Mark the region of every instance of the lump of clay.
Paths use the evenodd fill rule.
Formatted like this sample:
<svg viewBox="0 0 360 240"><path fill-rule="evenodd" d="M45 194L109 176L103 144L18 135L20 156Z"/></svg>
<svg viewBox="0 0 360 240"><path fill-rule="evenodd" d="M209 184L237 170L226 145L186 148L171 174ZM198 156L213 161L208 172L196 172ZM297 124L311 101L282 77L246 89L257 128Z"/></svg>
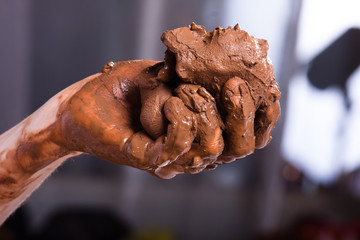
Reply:
<svg viewBox="0 0 360 240"><path fill-rule="evenodd" d="M254 97L258 98L265 94L263 86L269 86L275 79L272 65L267 55L268 47L267 41L250 36L247 32L240 29L238 25L233 28L223 28L217 27L213 32L207 32L204 26L197 25L193 23L189 26L175 29L164 32L161 39L167 47L176 57L176 72L183 81L204 86L212 94L217 98L220 90L227 80L233 77L239 77L246 80L251 86L251 88L254 92Z"/></svg>

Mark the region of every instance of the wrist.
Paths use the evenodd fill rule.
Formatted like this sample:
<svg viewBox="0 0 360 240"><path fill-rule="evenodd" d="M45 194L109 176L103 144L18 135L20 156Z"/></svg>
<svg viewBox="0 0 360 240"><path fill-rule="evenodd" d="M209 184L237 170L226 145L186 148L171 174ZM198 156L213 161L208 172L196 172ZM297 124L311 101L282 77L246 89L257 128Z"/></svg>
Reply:
<svg viewBox="0 0 360 240"><path fill-rule="evenodd" d="M32 174L47 166L57 160L71 153L70 151L59 145L54 138L54 132L56 124L55 118L51 118L49 112L44 113L47 110L42 108L17 125L15 129L19 134L13 150L10 152L13 152L14 163L19 166L20 170L25 174ZM50 100L47 104L52 101Z"/></svg>
<svg viewBox="0 0 360 240"><path fill-rule="evenodd" d="M52 126L51 126L37 133L32 133L26 136L20 141L15 154L15 158L21 167L24 172L32 174L47 166L57 160L71 153L70 152L53 141L52 136Z"/></svg>
<svg viewBox="0 0 360 240"><path fill-rule="evenodd" d="M11 149L11 154L15 161L15 162L23 173L34 173L47 166L55 161L68 155L78 155L79 153L69 150L65 142L64 137L60 133L62 109L73 95L88 81L93 78L94 75L85 79L70 86L54 96L50 99L40 108L30 116L0 137L7 142L7 137L13 139L7 144Z"/></svg>

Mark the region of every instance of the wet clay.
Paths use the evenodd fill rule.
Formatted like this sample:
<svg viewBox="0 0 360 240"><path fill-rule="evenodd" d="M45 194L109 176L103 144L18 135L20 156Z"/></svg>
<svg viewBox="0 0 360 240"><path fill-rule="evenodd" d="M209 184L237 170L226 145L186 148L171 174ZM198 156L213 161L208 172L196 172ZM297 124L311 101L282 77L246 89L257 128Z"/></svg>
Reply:
<svg viewBox="0 0 360 240"><path fill-rule="evenodd" d="M217 27L213 32L207 32L204 27L193 23L189 26L175 29L164 32L161 38L164 43L168 48L176 57L176 72L183 81L204 86L207 90L217 98L223 85L231 78L235 76L245 80L251 87L251 92L256 101L265 94L267 88L275 79L273 71L273 67L267 55L268 47L267 41L263 39L258 39L250 35L245 31L240 29L239 24L232 28L231 27L225 28Z"/></svg>

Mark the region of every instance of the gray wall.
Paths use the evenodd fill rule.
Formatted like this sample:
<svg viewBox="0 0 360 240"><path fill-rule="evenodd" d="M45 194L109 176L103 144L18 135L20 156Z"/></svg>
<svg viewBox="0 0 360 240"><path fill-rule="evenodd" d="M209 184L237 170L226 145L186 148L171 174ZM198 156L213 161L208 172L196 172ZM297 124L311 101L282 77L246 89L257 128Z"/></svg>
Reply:
<svg viewBox="0 0 360 240"><path fill-rule="evenodd" d="M111 60L148 59L162 60L165 49L160 40L161 33L166 30L187 25L194 21L210 30L223 23L225 13L223 7L226 1L208 0L193 1L189 0L138 0L126 1L68 0L64 1L52 0L0 0L0 92L0 131L5 131L42 105L49 98L67 86L89 75L99 71L104 64ZM258 223L254 210L257 206L255 200L258 195L257 186L259 179L258 163L254 164L253 160L260 157L252 157L221 167L215 171L202 173L195 176L187 175L168 181L161 180L142 172L127 167L119 166L87 156L69 160L35 192L24 206L29 211L31 228L41 229L48 215L58 209L73 206L105 207L128 220L137 229L152 227L173 231L180 239L238 239L250 236Z"/></svg>

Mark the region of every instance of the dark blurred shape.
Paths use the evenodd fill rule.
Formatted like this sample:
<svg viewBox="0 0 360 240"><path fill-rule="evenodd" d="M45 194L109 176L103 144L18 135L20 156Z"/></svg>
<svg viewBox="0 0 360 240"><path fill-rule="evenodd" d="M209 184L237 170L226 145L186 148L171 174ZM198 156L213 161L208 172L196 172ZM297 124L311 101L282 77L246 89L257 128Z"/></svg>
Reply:
<svg viewBox="0 0 360 240"><path fill-rule="evenodd" d="M129 224L115 215L111 212L103 209L76 208L57 211L50 216L46 222L41 233L39 235L38 240L81 240L96 240L100 239L115 240L125 239L128 237L132 230Z"/></svg>
<svg viewBox="0 0 360 240"><path fill-rule="evenodd" d="M359 239L360 235L360 221L354 221L344 222L344 223L328 221L324 219L305 219L298 223L295 227L294 231L291 235L293 239L297 239L302 240L302 239L311 240L320 240L324 239L333 240L354 240Z"/></svg>
<svg viewBox="0 0 360 240"><path fill-rule="evenodd" d="M346 83L348 79L360 64L360 29L356 28L351 28L342 35L323 51L311 61L307 74L310 81L314 86L320 89L325 89L331 86L337 87L341 89L346 99L347 107L350 107L350 105L346 89Z"/></svg>
<svg viewBox="0 0 360 240"><path fill-rule="evenodd" d="M28 215L25 208L21 207L12 215L5 222L0 228L0 239L3 240L18 240L29 239L28 222Z"/></svg>
<svg viewBox="0 0 360 240"><path fill-rule="evenodd" d="M337 221L328 220L324 217L312 215L308 215L298 219L288 230L265 234L255 239L260 240L286 240L290 239L295 240L354 240L360 239L360 222L358 219L343 222Z"/></svg>
<svg viewBox="0 0 360 240"><path fill-rule="evenodd" d="M177 239L172 231L168 229L140 229L142 230L138 231L129 238L129 240L173 240Z"/></svg>

